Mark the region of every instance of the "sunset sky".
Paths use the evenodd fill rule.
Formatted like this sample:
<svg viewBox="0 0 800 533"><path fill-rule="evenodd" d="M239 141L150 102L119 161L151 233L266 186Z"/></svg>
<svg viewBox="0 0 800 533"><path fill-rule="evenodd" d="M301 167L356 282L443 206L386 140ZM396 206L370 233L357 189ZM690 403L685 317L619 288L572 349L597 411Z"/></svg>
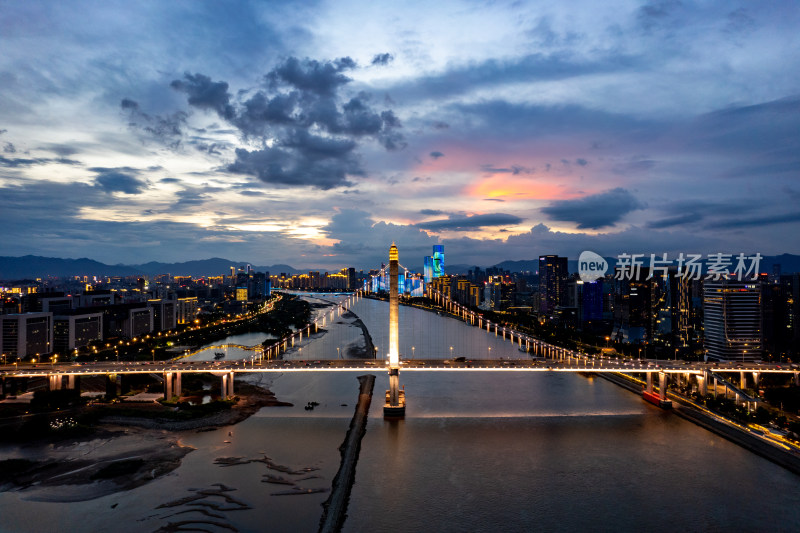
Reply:
<svg viewBox="0 0 800 533"><path fill-rule="evenodd" d="M800 253L800 5L796 2L667 2L595 2L73 2L0 1L0 256L89 257L112 265L222 257L265 265L284 262L299 268L373 267L386 258L391 241L397 241L402 264L419 267L433 244L444 243L448 262L489 266L506 259L532 259L545 252L576 257L585 248L600 253Z"/></svg>

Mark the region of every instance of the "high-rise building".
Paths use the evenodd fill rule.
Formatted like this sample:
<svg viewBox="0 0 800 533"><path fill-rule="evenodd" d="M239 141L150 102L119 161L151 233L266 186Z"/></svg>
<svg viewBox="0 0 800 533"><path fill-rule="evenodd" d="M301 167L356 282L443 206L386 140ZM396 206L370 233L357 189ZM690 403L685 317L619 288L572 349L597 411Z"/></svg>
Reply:
<svg viewBox="0 0 800 533"><path fill-rule="evenodd" d="M49 312L13 314L0 316L0 347L3 353L9 358L21 358L52 353L54 344L53 333L53 314Z"/></svg>
<svg viewBox="0 0 800 533"><path fill-rule="evenodd" d="M84 312L74 311L67 314L54 317L54 348L57 353L66 354L74 349L86 346L93 341L100 341L103 337L103 312Z"/></svg>
<svg viewBox="0 0 800 533"><path fill-rule="evenodd" d="M721 279L716 281L706 280L704 284L703 306L704 312L703 326L704 330L706 359L722 361L752 361L762 359L762 328L761 289L759 282Z"/></svg>
<svg viewBox="0 0 800 533"><path fill-rule="evenodd" d="M654 302L659 301L660 286L658 278L649 278L649 268L643 267L637 272L632 275L630 279L619 272L620 267L617 267L614 283L613 327L612 338L620 342L629 343L652 342L654 337L654 327L656 323L656 311L654 311Z"/></svg>
<svg viewBox="0 0 800 533"><path fill-rule="evenodd" d="M432 256L424 256L423 274L425 283L430 283L433 277L433 260Z"/></svg>
<svg viewBox="0 0 800 533"><path fill-rule="evenodd" d="M433 255L432 259L433 265L432 277L437 278L445 275L445 268L444 245L433 245Z"/></svg>
<svg viewBox="0 0 800 533"><path fill-rule="evenodd" d="M566 286L568 279L568 274L567 257L560 257L556 255L539 256L539 313L547 315L552 313L558 305L562 305L565 300L566 290Z"/></svg>

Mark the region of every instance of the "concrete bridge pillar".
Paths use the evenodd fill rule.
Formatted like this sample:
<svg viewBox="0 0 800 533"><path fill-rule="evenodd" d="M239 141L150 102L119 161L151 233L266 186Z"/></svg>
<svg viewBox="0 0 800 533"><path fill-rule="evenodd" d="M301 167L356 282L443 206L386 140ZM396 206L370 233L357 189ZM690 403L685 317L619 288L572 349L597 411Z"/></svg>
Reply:
<svg viewBox="0 0 800 533"><path fill-rule="evenodd" d="M175 381L174 392L175 396L180 397L182 396L182 373L178 371L175 375Z"/></svg>
<svg viewBox="0 0 800 533"><path fill-rule="evenodd" d="M228 397L231 398L235 395L234 390L234 372L230 372L229 374L228 381Z"/></svg>
<svg viewBox="0 0 800 533"><path fill-rule="evenodd" d="M660 400L665 401L667 398L667 387L668 377L665 372L659 372L659 386L660 390L659 392L660 396Z"/></svg>
<svg viewBox="0 0 800 533"><path fill-rule="evenodd" d="M57 374L52 374L48 376L49 378L49 390L53 391L61 389L61 375Z"/></svg>
<svg viewBox="0 0 800 533"><path fill-rule="evenodd" d="M744 371L740 371L740 387L741 389L745 389L747 385L746 374Z"/></svg>
<svg viewBox="0 0 800 533"><path fill-rule="evenodd" d="M800 386L800 372L794 372L794 385L796 386Z"/></svg>
<svg viewBox="0 0 800 533"><path fill-rule="evenodd" d="M653 392L653 387L652 372L646 372L646 390L649 394Z"/></svg>
<svg viewBox="0 0 800 533"><path fill-rule="evenodd" d="M701 397L705 397L707 393L707 373L704 371L702 375L696 375L697 380L698 384L698 393Z"/></svg>
<svg viewBox="0 0 800 533"><path fill-rule="evenodd" d="M173 382L172 384L173 376L173 372L165 372L163 377L164 389L164 397L166 401L170 401L173 396Z"/></svg>
<svg viewBox="0 0 800 533"><path fill-rule="evenodd" d="M120 391L120 385L117 374L108 374L106 377L106 396L109 398L113 398L119 395Z"/></svg>
<svg viewBox="0 0 800 533"><path fill-rule="evenodd" d="M228 374L223 374L221 377L221 381L220 396L222 400L223 400L227 399L228 385Z"/></svg>
<svg viewBox="0 0 800 533"><path fill-rule="evenodd" d="M760 374L759 372L753 372L753 375L754 389L758 389Z"/></svg>
<svg viewBox="0 0 800 533"><path fill-rule="evenodd" d="M67 388L71 390L75 389L76 387L76 376L71 374L69 376L68 374L67 384Z"/></svg>

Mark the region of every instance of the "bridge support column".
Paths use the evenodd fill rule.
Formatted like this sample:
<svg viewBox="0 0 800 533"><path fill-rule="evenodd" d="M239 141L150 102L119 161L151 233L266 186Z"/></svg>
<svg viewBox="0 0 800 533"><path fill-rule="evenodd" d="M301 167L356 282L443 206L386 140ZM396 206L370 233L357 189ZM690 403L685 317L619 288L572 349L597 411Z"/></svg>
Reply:
<svg viewBox="0 0 800 533"><path fill-rule="evenodd" d="M106 377L106 394L107 398L114 398L119 395L119 391L118 374L108 374Z"/></svg>
<svg viewBox="0 0 800 533"><path fill-rule="evenodd" d="M48 376L49 378L49 390L53 391L61 389L61 383L62 379L60 374L52 374Z"/></svg>
<svg viewBox="0 0 800 533"><path fill-rule="evenodd" d="M800 386L800 372L794 372L794 385L796 386Z"/></svg>
<svg viewBox="0 0 800 533"><path fill-rule="evenodd" d="M707 373L705 372L701 375L696 375L698 386L698 393L701 397L705 397L707 393Z"/></svg>
<svg viewBox="0 0 800 533"><path fill-rule="evenodd" d="M744 371L740 371L740 387L743 391L745 389L747 385L746 374Z"/></svg>
<svg viewBox="0 0 800 533"><path fill-rule="evenodd" d="M652 372L646 372L646 390L649 394L653 392L653 387Z"/></svg>
<svg viewBox="0 0 800 533"><path fill-rule="evenodd" d="M175 381L174 392L175 396L180 397L182 396L182 373L178 371L175 375Z"/></svg>
<svg viewBox="0 0 800 533"><path fill-rule="evenodd" d="M660 390L659 393L661 402L667 400L667 374L664 372L659 372L659 386Z"/></svg>
<svg viewBox="0 0 800 533"><path fill-rule="evenodd" d="M758 389L760 374L759 372L753 372L753 375L754 389Z"/></svg>
<svg viewBox="0 0 800 533"><path fill-rule="evenodd" d="M164 389L164 399L169 402L173 396L173 382L172 384L173 376L173 372L165 372L163 377Z"/></svg>
<svg viewBox="0 0 800 533"><path fill-rule="evenodd" d="M228 396L229 398L233 398L235 394L234 389L234 372L230 372L229 374L228 381Z"/></svg>
<svg viewBox="0 0 800 533"><path fill-rule="evenodd" d="M71 374L69 374L67 380L67 388L71 390L75 389L76 387L76 376Z"/></svg>

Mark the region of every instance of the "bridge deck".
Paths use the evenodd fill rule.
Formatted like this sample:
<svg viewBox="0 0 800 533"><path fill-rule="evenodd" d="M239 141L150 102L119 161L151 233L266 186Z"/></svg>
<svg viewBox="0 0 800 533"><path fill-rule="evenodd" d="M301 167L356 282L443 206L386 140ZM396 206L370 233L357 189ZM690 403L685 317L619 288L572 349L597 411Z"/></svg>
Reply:
<svg viewBox="0 0 800 533"><path fill-rule="evenodd" d="M87 375L185 372L239 373L246 372L364 372L389 370L385 361L367 360L325 360L309 361L271 360L260 362L251 362L246 360L226 361L183 361L122 363L43 364L14 367L8 365L0 370L0 377L32 377L56 374L69 375ZM401 372L438 372L442 371L481 372L614 372L631 373L654 372L678 373L727 372L794 373L799 370L778 365L725 363L721 364L691 363L680 361L637 361L629 362L571 358L571 361L546 359L486 360L451 361L447 360L406 360L401 362Z"/></svg>

